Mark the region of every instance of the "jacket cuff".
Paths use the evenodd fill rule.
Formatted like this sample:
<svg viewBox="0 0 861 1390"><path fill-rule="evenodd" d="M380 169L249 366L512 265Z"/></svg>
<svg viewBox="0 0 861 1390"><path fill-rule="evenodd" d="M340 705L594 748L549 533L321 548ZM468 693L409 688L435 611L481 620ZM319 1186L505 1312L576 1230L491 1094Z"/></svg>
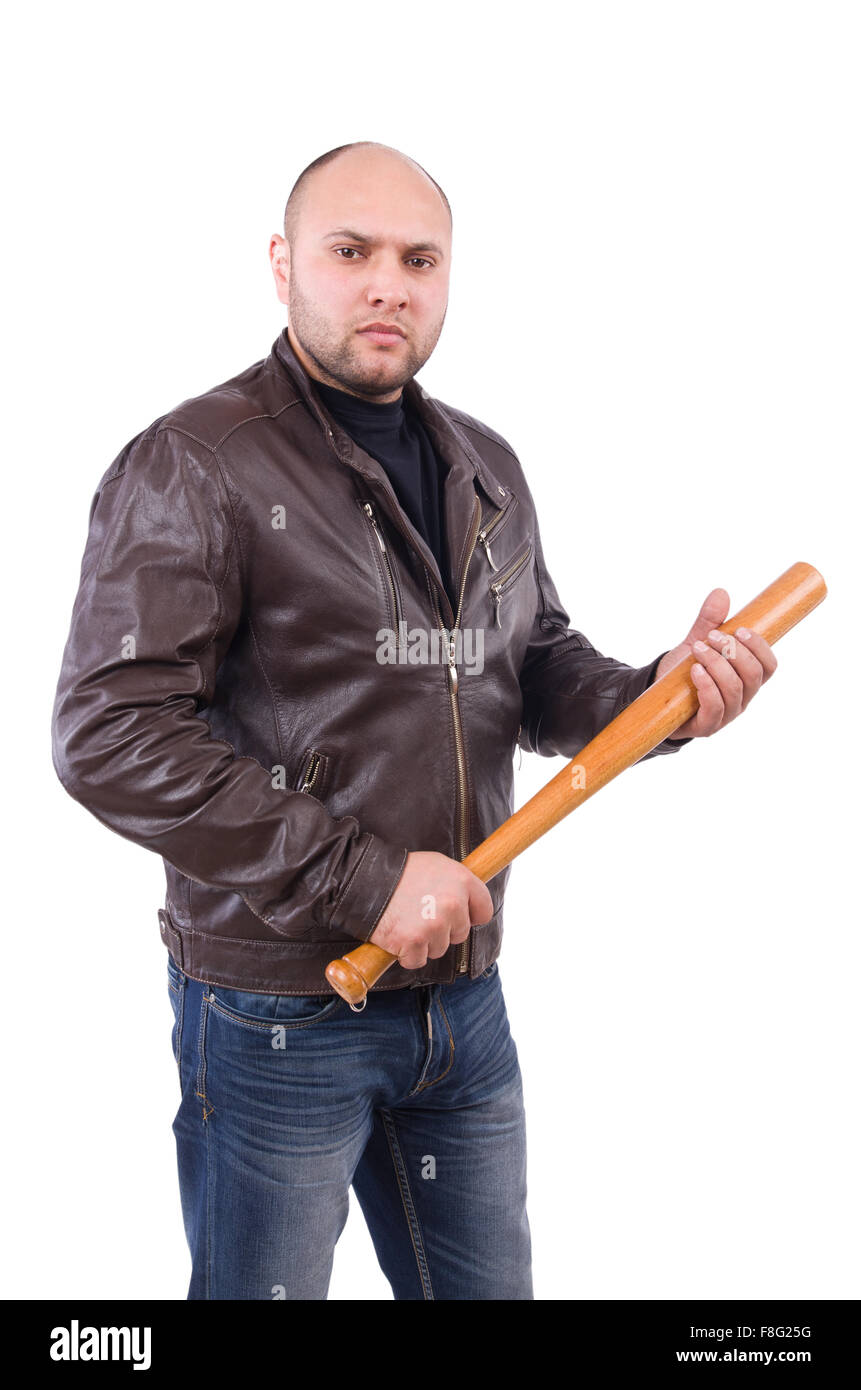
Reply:
<svg viewBox="0 0 861 1390"><path fill-rule="evenodd" d="M349 934L364 942L371 936L386 908L402 876L409 852L407 848L396 846L375 835L368 834L368 846L335 905L329 921L329 931L336 935Z"/></svg>

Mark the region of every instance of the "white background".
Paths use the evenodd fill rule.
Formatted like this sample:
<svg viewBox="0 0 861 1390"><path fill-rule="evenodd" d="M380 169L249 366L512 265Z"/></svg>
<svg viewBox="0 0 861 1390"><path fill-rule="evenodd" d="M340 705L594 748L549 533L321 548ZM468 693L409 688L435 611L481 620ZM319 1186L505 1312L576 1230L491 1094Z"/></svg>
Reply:
<svg viewBox="0 0 861 1390"><path fill-rule="evenodd" d="M96 484L123 444L163 411L263 358L284 325L266 254L293 180L316 155L350 140L379 139L417 158L445 189L454 211L454 266L444 335L418 378L428 391L486 421L517 449L536 499L548 565L573 623L604 653L639 666L683 638L710 588L727 587L734 612L798 559L815 564L830 585L827 601L779 643L776 676L728 730L628 771L516 862L507 898L501 977L525 1081L536 1299L858 1298L858 920L855 894L859 310L858 7L835 2L356 5L89 4L19 7L5 28L5 509L5 891L3 935L5 1296L185 1299L189 1271L170 1130L178 1098L163 950L155 917L165 890L160 860L108 831L65 794L50 763L50 713ZM354 1197L332 1276L331 1299L391 1299ZM566 764L525 754L516 778L519 804Z"/></svg>

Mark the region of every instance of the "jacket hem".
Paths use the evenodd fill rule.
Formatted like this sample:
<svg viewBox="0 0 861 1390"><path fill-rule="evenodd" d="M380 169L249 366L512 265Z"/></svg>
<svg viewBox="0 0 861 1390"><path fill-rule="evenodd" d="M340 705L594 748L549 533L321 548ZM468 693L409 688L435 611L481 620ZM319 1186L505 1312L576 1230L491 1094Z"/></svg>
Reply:
<svg viewBox="0 0 861 1390"><path fill-rule="evenodd" d="M355 936L325 941L265 940L217 936L191 928L178 927L164 908L158 911L161 938L175 964L187 975L204 983L253 992L292 995L327 995L337 993L325 978L326 965L360 945ZM393 990L454 981L457 948L455 944L441 958L430 960L420 970L407 970L395 962L373 990ZM502 930L501 911L485 925L473 927L470 978L476 978L497 959L501 946Z"/></svg>

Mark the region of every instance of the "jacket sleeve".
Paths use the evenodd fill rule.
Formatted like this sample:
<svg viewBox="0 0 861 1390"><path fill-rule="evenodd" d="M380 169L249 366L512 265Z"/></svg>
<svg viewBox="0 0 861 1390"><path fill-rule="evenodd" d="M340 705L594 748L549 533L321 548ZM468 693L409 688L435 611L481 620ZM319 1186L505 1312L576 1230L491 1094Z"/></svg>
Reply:
<svg viewBox="0 0 861 1390"><path fill-rule="evenodd" d="M520 675L523 709L519 746L542 756L560 755L571 759L628 705L653 683L663 652L646 666L635 668L601 654L581 632L571 629L555 586L546 569L537 521L535 527L535 559L540 599ZM677 751L692 739L667 739L637 761Z"/></svg>
<svg viewBox="0 0 861 1390"><path fill-rule="evenodd" d="M239 894L252 912L283 935L309 937L309 920L319 933L349 934L363 940L371 935L403 872L408 851L363 831L352 816L334 820L318 800L300 791L282 789L276 772L212 735L207 720L197 714L211 699L217 671L240 621L243 599L239 545L231 501L214 452L177 428L162 425L132 439L101 480L90 509L89 532L53 709L52 756L57 775L69 794L112 830L162 856L190 879Z"/></svg>

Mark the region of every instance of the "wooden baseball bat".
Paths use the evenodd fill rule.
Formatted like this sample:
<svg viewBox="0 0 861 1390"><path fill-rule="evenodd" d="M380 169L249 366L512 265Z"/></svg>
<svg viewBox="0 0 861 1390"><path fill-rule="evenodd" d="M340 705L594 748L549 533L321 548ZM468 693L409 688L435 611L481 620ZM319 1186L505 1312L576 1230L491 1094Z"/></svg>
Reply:
<svg viewBox="0 0 861 1390"><path fill-rule="evenodd" d="M462 861L485 883L578 806L672 734L697 711L699 699L690 671L696 657L693 653L660 678L610 722L574 759ZM826 597L827 589L821 574L809 564L797 562L717 630L732 640L732 634L740 625L760 634L772 645L812 611ZM398 958L369 941L327 966L325 976L334 989L355 1009L364 1007L368 990Z"/></svg>

